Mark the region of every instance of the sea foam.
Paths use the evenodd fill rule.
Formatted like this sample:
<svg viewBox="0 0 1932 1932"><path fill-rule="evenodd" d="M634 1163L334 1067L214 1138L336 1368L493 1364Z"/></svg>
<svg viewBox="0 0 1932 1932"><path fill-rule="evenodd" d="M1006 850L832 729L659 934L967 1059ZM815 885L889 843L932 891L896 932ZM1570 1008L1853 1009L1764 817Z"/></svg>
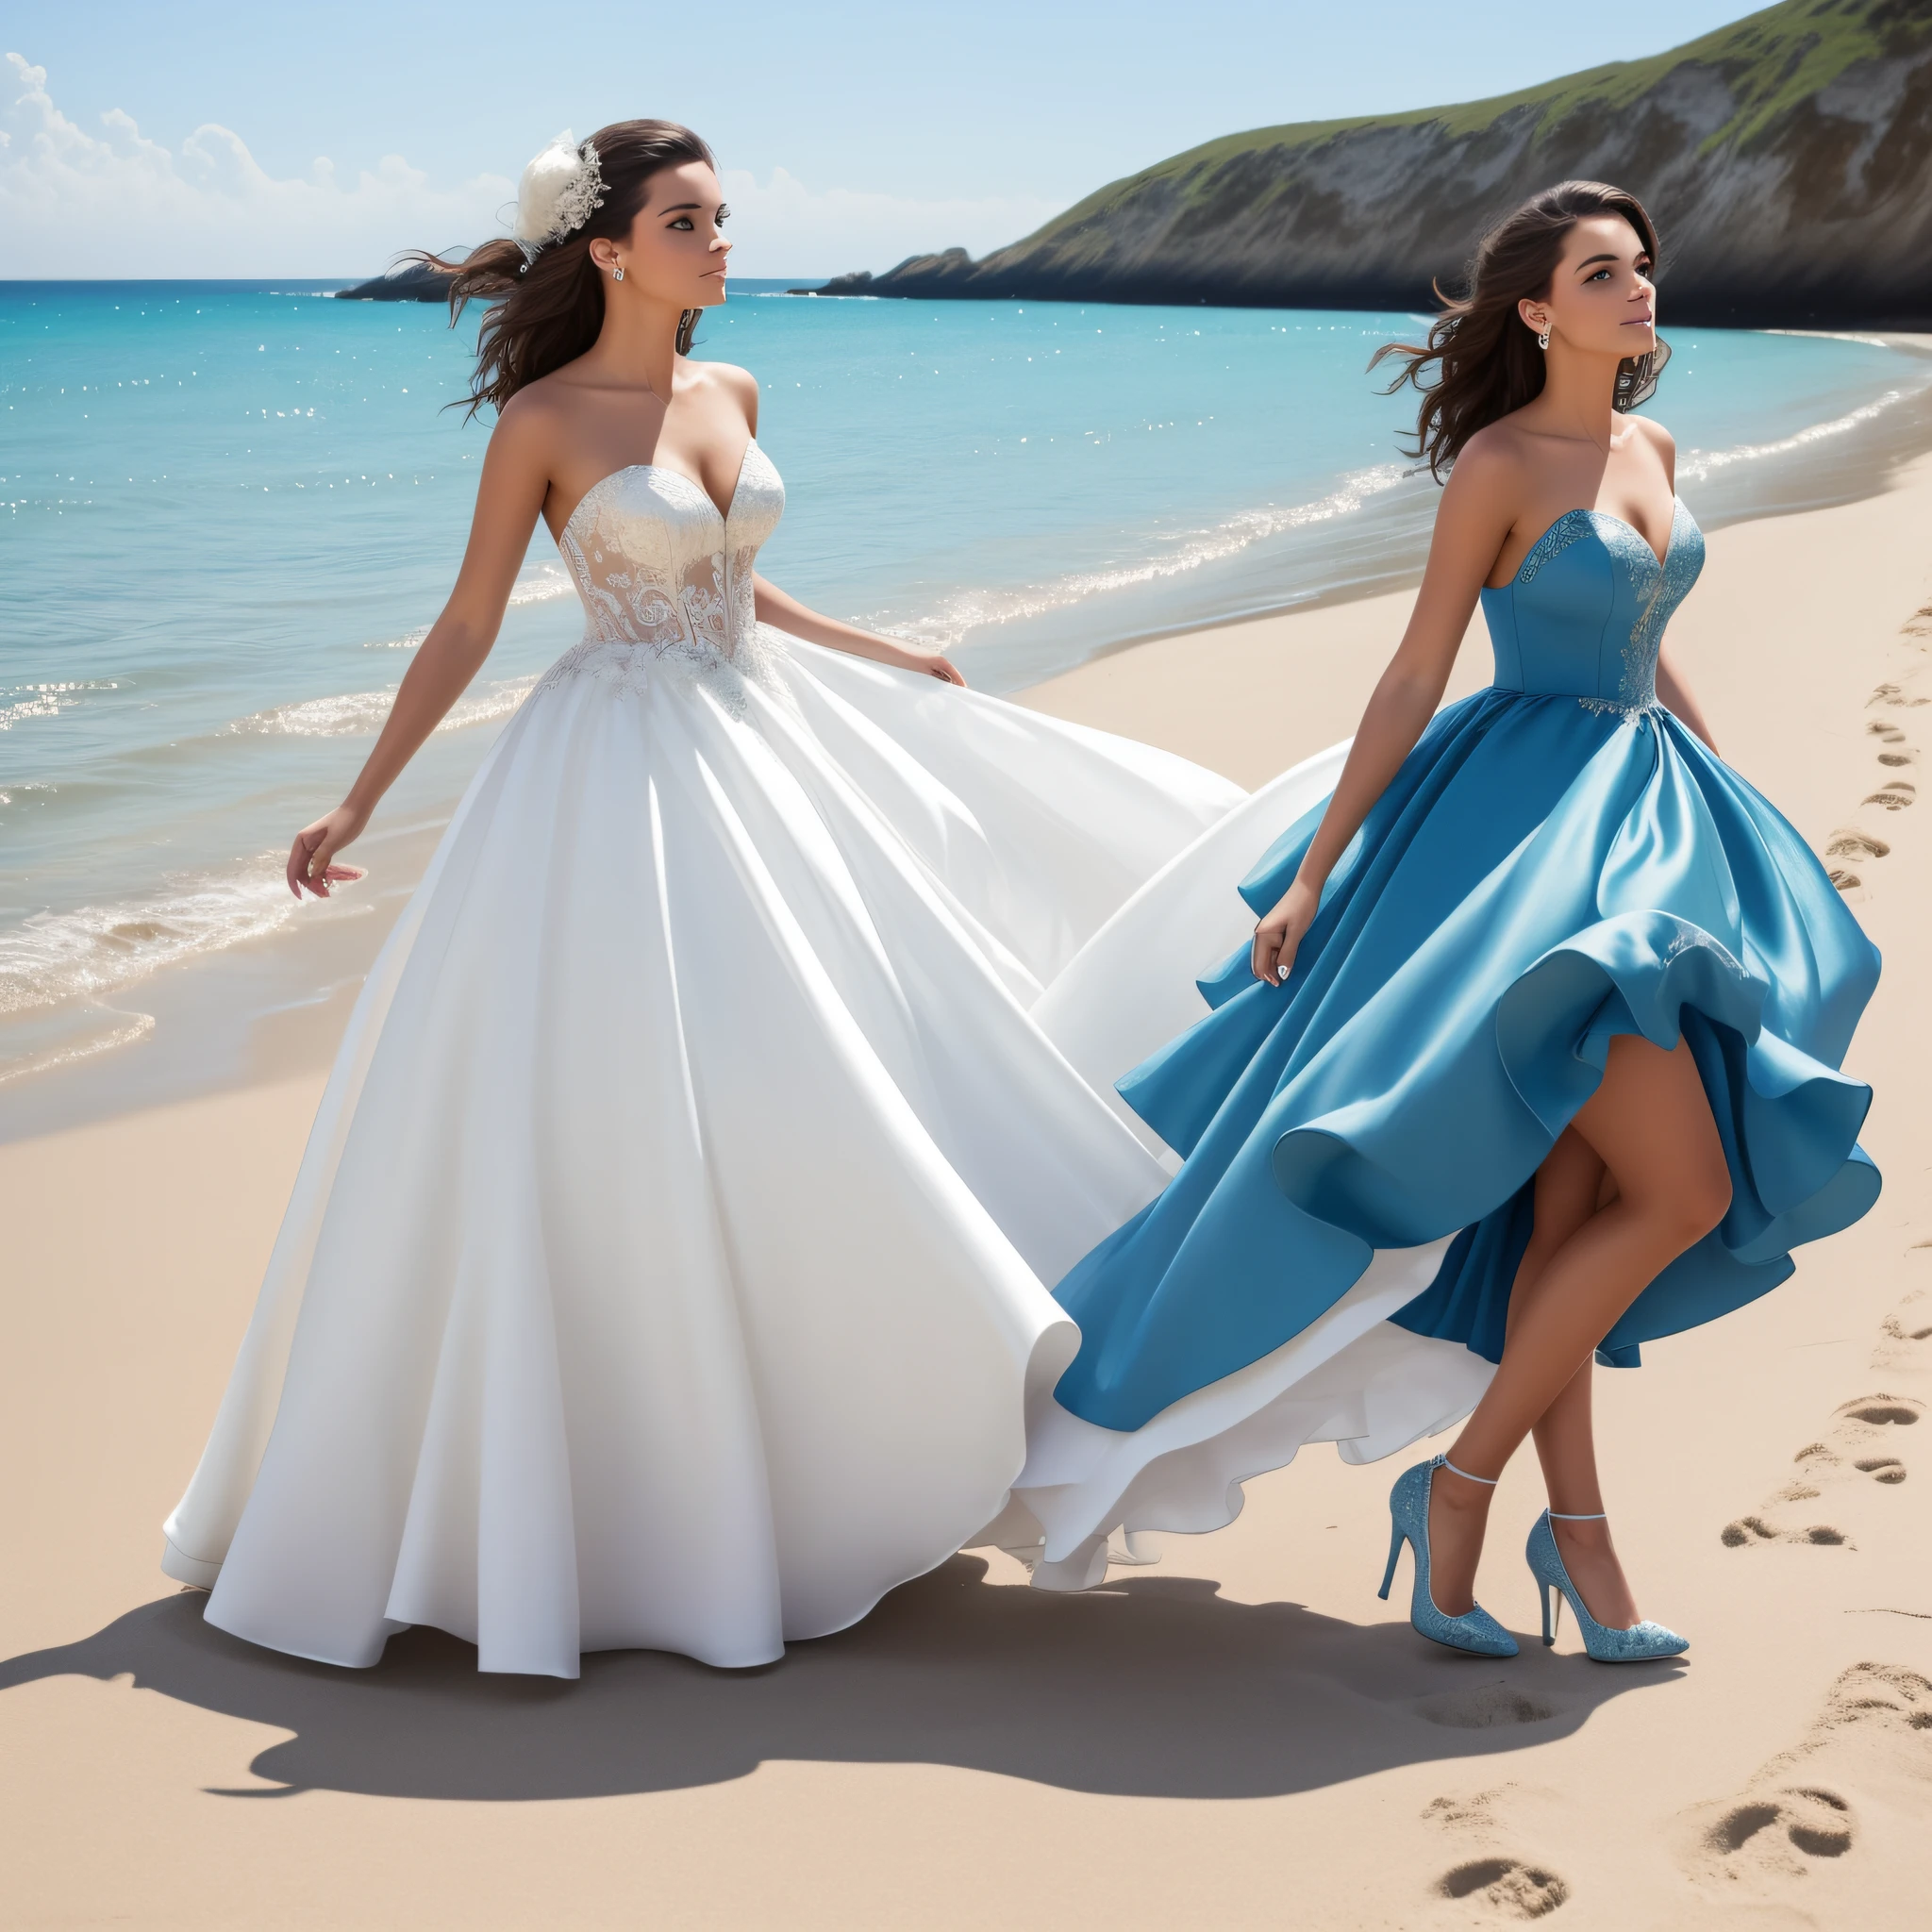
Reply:
<svg viewBox="0 0 1932 1932"><path fill-rule="evenodd" d="M287 885L282 854L265 853L224 871L170 876L150 895L36 914L0 931L0 1015L19 1014L77 997L96 998L128 986L164 966L275 931L293 915L297 904Z"/></svg>
<svg viewBox="0 0 1932 1932"><path fill-rule="evenodd" d="M160 968L275 932L296 909L281 875L285 836L346 785L449 589L469 531L488 426L441 407L466 393L473 344L430 306L336 304L307 285L0 284L0 319L14 344L0 501L0 1065L104 1048L142 1023L108 996ZM1395 458L1413 410L1363 372L1372 349L1428 318L1043 303L750 300L775 289L739 284L727 308L707 313L700 351L756 370L765 397L760 428L794 498L762 568L808 604L933 644L986 651L972 675L990 689L1022 685L1125 641L1404 579L1421 563L1433 491ZM1681 472L1698 515L1726 520L1787 503L1815 468L1824 493L1860 490L1864 452L1905 448L1925 364L1900 345L1683 329L1657 408L1687 451ZM437 812L460 793L489 735L573 637L571 576L540 527L516 576L491 666L423 751L387 810ZM278 998L355 951L310 944L305 932ZM368 891L342 906L359 933ZM240 998L237 1029L259 1015Z"/></svg>
<svg viewBox="0 0 1932 1932"><path fill-rule="evenodd" d="M335 694L293 702L232 722L226 728L227 733L319 738L374 736L380 731L392 705L399 686L390 686L378 691ZM435 728L439 732L458 731L494 722L511 714L535 687L535 676L494 681L484 691L469 692L459 698Z"/></svg>
<svg viewBox="0 0 1932 1932"><path fill-rule="evenodd" d="M1907 397L1923 393L1923 386L1917 390L1891 389L1867 404L1831 419L1807 426L1784 438L1759 443L1746 443L1714 451L1691 450L1679 459L1677 466L1677 482L1704 480L1732 466L1776 457L1793 455L1873 423Z"/></svg>
<svg viewBox="0 0 1932 1932"><path fill-rule="evenodd" d="M930 611L907 618L887 610L864 621L935 649L951 649L980 629L1068 608L1098 596L1177 577L1235 556L1266 539L1350 515L1374 497L1397 487L1414 473L1411 465L1384 463L1346 475L1336 490L1304 504L1250 509L1207 528L1146 540L1168 546L1158 553L1116 568L1073 572L1037 584L959 591Z"/></svg>

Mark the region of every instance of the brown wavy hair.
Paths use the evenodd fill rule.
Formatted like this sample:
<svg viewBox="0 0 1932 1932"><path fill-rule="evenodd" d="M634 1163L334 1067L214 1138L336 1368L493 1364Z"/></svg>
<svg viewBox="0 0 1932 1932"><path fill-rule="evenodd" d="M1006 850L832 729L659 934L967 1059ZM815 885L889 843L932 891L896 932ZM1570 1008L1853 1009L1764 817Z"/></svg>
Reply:
<svg viewBox="0 0 1932 1932"><path fill-rule="evenodd" d="M603 182L602 199L583 224L527 260L516 241L499 238L483 243L458 261L417 250L403 258L453 275L449 295L452 328L470 299L490 300L478 336L477 361L467 397L448 407L464 408L472 419L487 403L500 409L518 390L587 353L600 333L605 310L603 277L588 253L592 239L624 239L646 198L649 180L663 169L694 160L716 166L707 142L687 127L657 119L610 124L591 135ZM675 338L677 353L687 355L701 310L684 310Z"/></svg>
<svg viewBox="0 0 1932 1932"><path fill-rule="evenodd" d="M1545 358L1517 311L1520 301L1546 298L1568 234L1583 218L1618 215L1636 231L1657 273L1659 252L1656 225L1639 199L1627 191L1601 182L1571 179L1541 192L1496 223L1480 240L1469 267L1464 296L1453 298L1432 284L1445 308L1431 325L1425 344L1387 343L1372 358L1370 368L1393 356L1407 364L1385 393L1411 385L1421 393L1413 457L1424 458L1437 481L1478 430L1531 402L1545 386ZM1671 351L1661 341L1654 350L1620 364L1612 407L1630 411L1651 397Z"/></svg>

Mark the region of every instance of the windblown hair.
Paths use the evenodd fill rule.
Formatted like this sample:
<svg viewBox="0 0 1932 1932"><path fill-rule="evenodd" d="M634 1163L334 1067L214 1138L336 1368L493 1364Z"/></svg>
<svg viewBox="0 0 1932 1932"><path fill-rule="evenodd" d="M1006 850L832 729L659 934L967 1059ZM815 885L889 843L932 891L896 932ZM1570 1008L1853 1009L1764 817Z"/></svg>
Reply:
<svg viewBox="0 0 1932 1932"><path fill-rule="evenodd" d="M1628 192L1598 181L1569 180L1537 193L1492 226L1480 240L1468 270L1466 294L1455 299L1434 285L1445 308L1431 325L1425 344L1388 343L1377 351L1369 367L1393 356L1407 364L1385 394L1411 384L1421 394L1413 457L1424 458L1437 481L1477 431L1532 401L1545 386L1545 357L1518 312L1519 302L1547 297L1569 232L1583 219L1602 215L1621 216L1636 231L1655 268L1659 258L1656 226L1639 199ZM1653 351L1621 362L1613 405L1620 412L1633 409L1653 395L1670 351L1660 341Z"/></svg>
<svg viewBox="0 0 1932 1932"><path fill-rule="evenodd" d="M449 293L452 328L470 299L490 300L479 332L476 367L464 406L472 418L488 403L500 409L519 390L586 353L599 335L605 313L604 278L588 253L592 239L621 239L628 234L655 174L691 160L716 165L704 140L683 125L653 119L608 125L591 136L603 179L602 200L583 224L527 260L520 243L508 238L486 242L458 261L418 251L404 258L454 275ZM688 353L701 310L688 309L681 316L675 345L679 354Z"/></svg>

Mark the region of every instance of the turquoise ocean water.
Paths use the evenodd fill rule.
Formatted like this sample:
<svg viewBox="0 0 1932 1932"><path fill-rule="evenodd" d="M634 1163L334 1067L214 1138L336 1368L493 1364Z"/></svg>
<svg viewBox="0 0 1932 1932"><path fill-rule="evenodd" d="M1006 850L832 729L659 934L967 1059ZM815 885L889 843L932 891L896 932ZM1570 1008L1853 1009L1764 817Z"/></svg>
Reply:
<svg viewBox="0 0 1932 1932"><path fill-rule="evenodd" d="M337 303L323 285L0 283L0 1133L258 1072L282 1032L326 1034L481 752L543 665L579 633L576 601L541 527L491 664L396 791L358 856L373 867L369 887L298 915L278 877L292 830L341 797L455 571L488 429L441 408L462 389L469 340L437 307ZM824 610L951 649L976 684L1010 691L1132 637L1413 580L1434 498L1396 448L1410 408L1380 396L1363 366L1376 344L1419 329L1402 314L806 300L743 282L702 327L698 353L749 365L762 381L760 440L786 477L791 502L764 572ZM1707 524L1861 492L1890 452L1924 440L1932 363L1871 341L1665 329L1676 353L1655 408L1679 439L1683 494Z"/></svg>

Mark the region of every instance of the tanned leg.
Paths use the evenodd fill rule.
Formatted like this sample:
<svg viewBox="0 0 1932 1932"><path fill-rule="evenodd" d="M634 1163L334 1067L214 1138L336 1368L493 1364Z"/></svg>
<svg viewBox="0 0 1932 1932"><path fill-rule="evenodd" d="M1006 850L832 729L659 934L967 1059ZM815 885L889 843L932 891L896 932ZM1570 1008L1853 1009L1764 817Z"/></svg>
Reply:
<svg viewBox="0 0 1932 1932"><path fill-rule="evenodd" d="M1608 1520L1564 1521L1562 1517L1598 1518L1605 1508L1597 1471L1592 1412L1593 1362L1588 1358L1532 1429L1553 1517L1552 1528L1567 1570L1593 1617L1610 1628L1627 1628L1639 1621L1640 1612L1615 1551ZM1588 1155L1601 1175L1597 1208L1615 1199L1615 1184L1593 1154Z"/></svg>
<svg viewBox="0 0 1932 1932"><path fill-rule="evenodd" d="M1717 1131L1688 1044L1667 1053L1637 1036L1611 1041L1603 1082L1573 1122L1574 1135L1614 1184L1615 1196L1592 1211L1603 1176L1562 1140L1550 1158L1551 1224L1543 1227L1544 1176L1538 1175L1538 1227L1518 1279L1527 1291L1512 1310L1502 1364L1448 1457L1474 1475L1496 1477L1525 1437L1548 1417L1546 1468L1554 1507L1585 1514L1600 1507L1590 1431L1589 1374L1593 1349L1629 1305L1661 1270L1717 1224L1729 1205L1729 1178ZM1469 1609L1492 1489L1440 1471L1432 1487L1430 1524L1433 1595L1438 1607L1451 1616ZM1566 1565L1577 1554L1573 1576L1600 1621L1625 1625L1637 1619L1603 1524L1558 1524Z"/></svg>
<svg viewBox="0 0 1932 1932"><path fill-rule="evenodd" d="M1512 1284L1506 1333L1506 1350L1552 1259L1598 1210L1613 1189L1603 1161L1574 1127L1566 1128L1535 1176L1532 1232ZM1574 1459L1572 1442L1578 1417L1588 1441L1590 1366L1587 1362L1563 1388L1534 1427L1541 1455L1547 1438L1558 1461ZM1440 1472L1433 1490L1470 1497L1487 1514L1489 1489L1461 1482L1453 1472ZM1440 1607L1443 1600L1440 1586L1435 1592Z"/></svg>

